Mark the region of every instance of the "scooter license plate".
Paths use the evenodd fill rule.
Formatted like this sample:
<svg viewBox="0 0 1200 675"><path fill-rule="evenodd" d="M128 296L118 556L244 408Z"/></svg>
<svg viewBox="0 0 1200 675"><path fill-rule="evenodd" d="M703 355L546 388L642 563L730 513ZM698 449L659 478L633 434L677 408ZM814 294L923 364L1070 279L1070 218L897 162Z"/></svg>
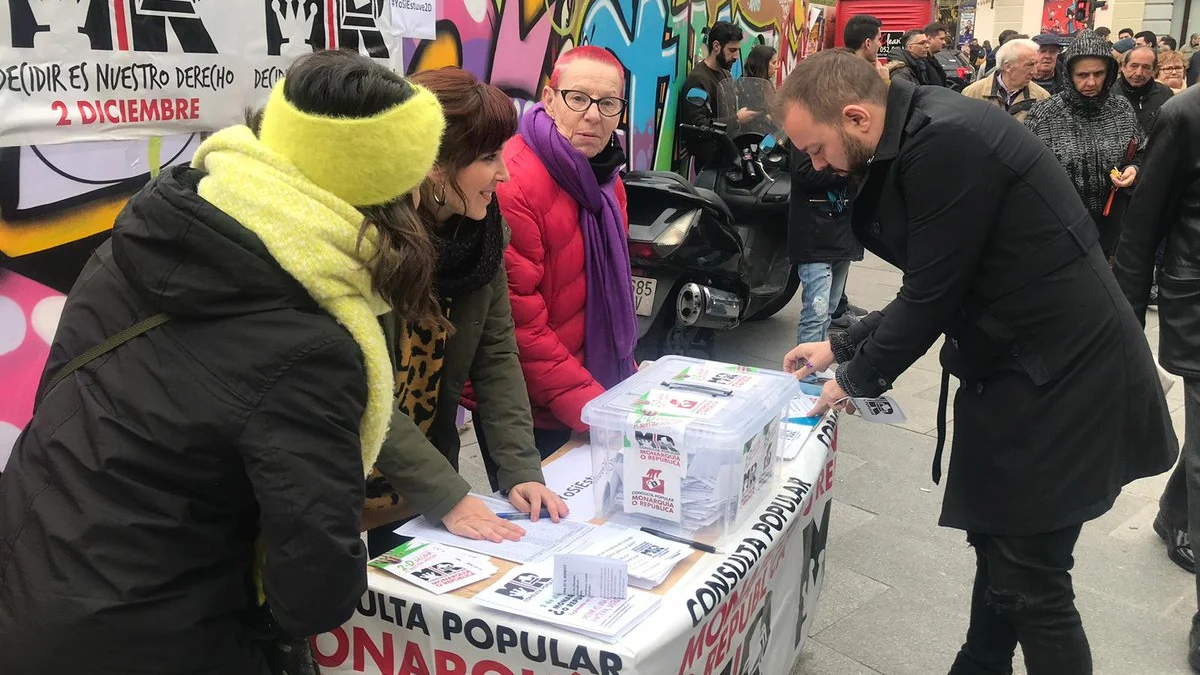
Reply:
<svg viewBox="0 0 1200 675"><path fill-rule="evenodd" d="M632 281L636 315L651 317L653 310L658 280L653 278L633 276Z"/></svg>

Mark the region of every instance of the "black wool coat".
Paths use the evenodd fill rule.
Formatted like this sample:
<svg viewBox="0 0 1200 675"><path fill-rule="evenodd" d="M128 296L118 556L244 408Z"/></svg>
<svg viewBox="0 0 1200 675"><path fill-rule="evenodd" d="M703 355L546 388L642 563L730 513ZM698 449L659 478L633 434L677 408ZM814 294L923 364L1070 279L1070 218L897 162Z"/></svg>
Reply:
<svg viewBox="0 0 1200 675"><path fill-rule="evenodd" d="M182 166L168 170L131 199L115 222L112 238L96 251L68 296L41 386L69 360L149 316L166 311L172 319L79 369L44 397L0 478L0 673L123 675L130 673L209 675L266 675L263 642L271 633L259 614L252 570L257 539L265 556L262 584L279 627L300 638L331 630L349 618L366 587L366 550L359 537L364 477L359 429L367 398L365 371L358 344L274 260L258 238L195 192L202 173Z"/></svg>
<svg viewBox="0 0 1200 675"><path fill-rule="evenodd" d="M1108 510L1126 482L1170 469L1179 451L1150 350L1139 324L1101 254L1090 217L1052 153L1003 110L944 89L894 82L890 87L884 132L853 207L854 230L865 247L905 272L899 296L881 312L869 316L834 346L839 358L838 382L852 395L879 396L943 334L948 336L941 357L943 367L962 381L954 400L954 439L940 524L975 532L1018 536L1049 532L1092 519ZM944 171L944 158L954 156L961 171Z"/></svg>

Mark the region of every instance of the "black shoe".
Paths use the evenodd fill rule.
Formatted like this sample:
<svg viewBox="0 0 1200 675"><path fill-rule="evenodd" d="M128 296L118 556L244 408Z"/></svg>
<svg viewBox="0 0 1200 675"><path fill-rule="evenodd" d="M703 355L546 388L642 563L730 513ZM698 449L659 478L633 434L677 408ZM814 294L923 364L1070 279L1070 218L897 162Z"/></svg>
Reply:
<svg viewBox="0 0 1200 675"><path fill-rule="evenodd" d="M1200 619L1200 615L1193 618L1192 626L1189 635L1188 663L1194 671L1200 673L1200 624L1197 623Z"/></svg>
<svg viewBox="0 0 1200 675"><path fill-rule="evenodd" d="M853 304L847 303L846 313L852 314L857 317L861 318L866 316L870 313L866 310Z"/></svg>
<svg viewBox="0 0 1200 675"><path fill-rule="evenodd" d="M1170 560L1183 569L1190 573L1195 573L1194 555L1190 543L1188 532L1171 527L1160 513L1156 518L1153 524L1154 530L1167 545L1168 556Z"/></svg>

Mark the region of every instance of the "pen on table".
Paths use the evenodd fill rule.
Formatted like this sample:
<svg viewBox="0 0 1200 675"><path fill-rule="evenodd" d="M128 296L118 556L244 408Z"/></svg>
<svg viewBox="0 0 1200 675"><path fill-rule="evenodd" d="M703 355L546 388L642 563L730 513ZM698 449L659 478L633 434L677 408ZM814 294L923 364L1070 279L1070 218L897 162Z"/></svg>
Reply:
<svg viewBox="0 0 1200 675"><path fill-rule="evenodd" d="M719 550L710 545L673 535L654 529L646 527L641 527L640 530L650 535L687 545L694 549L707 553L720 554Z"/></svg>
<svg viewBox="0 0 1200 675"><path fill-rule="evenodd" d="M512 521L515 520L529 520L531 516L529 513L517 512L504 512L500 513L496 513L496 516L503 519ZM539 517L549 518L551 517L547 509L541 509Z"/></svg>

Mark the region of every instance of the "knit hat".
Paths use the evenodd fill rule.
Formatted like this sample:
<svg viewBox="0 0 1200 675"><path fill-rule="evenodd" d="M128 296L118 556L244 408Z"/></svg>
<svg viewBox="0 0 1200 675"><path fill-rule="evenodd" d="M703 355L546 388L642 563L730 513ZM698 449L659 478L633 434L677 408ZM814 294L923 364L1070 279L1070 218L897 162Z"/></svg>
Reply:
<svg viewBox="0 0 1200 675"><path fill-rule="evenodd" d="M316 185L355 207L360 207L387 203L409 192L423 181L435 161L445 124L441 106L433 93L411 82L413 93L408 99L368 118L332 117L304 112L295 107L284 95L285 78L281 78L274 88L264 110L259 137L263 143L295 165L303 175Z"/></svg>

